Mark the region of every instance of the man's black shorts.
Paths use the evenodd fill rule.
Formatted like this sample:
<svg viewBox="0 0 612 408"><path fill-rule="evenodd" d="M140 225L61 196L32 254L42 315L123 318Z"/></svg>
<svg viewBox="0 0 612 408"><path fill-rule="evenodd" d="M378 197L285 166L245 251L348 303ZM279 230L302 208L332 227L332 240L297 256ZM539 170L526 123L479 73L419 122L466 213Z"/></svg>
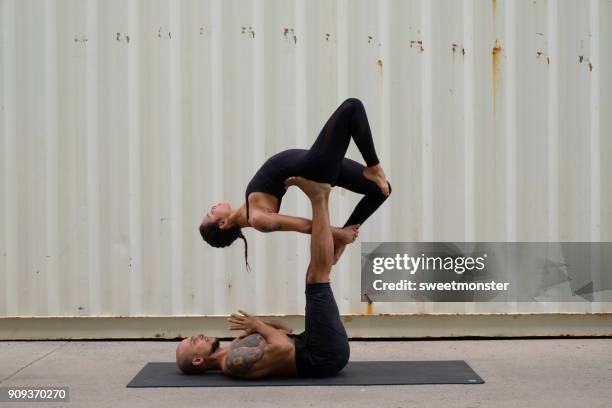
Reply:
<svg viewBox="0 0 612 408"><path fill-rule="evenodd" d="M349 359L350 352L347 334L341 321L340 315L329 283L306 284L305 331L295 337L295 352L297 375L301 377L321 377L334 375L344 368Z"/></svg>

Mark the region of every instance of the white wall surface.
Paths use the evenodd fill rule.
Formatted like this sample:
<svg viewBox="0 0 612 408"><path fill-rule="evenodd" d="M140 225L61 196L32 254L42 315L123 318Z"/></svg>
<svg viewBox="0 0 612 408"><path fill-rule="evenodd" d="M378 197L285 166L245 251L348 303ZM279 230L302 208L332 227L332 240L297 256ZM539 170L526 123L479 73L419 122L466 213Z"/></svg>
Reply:
<svg viewBox="0 0 612 408"><path fill-rule="evenodd" d="M225 250L207 247L196 229L209 206L220 200L242 205L246 183L267 157L283 149L309 146L335 107L349 96L361 99L365 105L379 155L394 189L393 195L362 228L360 241L612 241L612 81L612 0L429 1L399 0L108 1L1 0L0 104L0 316L54 316L225 315L239 307L259 314L301 314L304 307L304 278L308 257L308 237L292 233L261 234L246 229L252 273L245 272L242 241ZM610 303L383 303L370 306L370 313L461 313L612 312ZM347 249L331 278L341 313L367 313L367 305L360 302L359 243ZM341 226L359 197L340 188L332 193L331 223ZM296 191L290 191L283 200L282 213L310 216L308 202ZM358 150L352 145L348 156L361 161Z"/></svg>

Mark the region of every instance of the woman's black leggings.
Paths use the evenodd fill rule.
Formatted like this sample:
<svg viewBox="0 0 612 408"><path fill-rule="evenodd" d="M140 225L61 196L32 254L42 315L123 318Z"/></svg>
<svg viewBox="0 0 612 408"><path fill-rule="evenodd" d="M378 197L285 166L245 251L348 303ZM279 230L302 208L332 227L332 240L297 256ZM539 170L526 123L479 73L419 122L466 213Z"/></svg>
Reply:
<svg viewBox="0 0 612 408"><path fill-rule="evenodd" d="M374 146L371 132L364 105L358 98L348 98L333 113L324 126L304 159L305 171L305 177L320 182L328 183L334 186L339 186L364 196L359 202L344 225L362 224L388 198L381 191L377 184L363 176L364 165L344 157L352 137L368 167L373 166L379 163Z"/></svg>

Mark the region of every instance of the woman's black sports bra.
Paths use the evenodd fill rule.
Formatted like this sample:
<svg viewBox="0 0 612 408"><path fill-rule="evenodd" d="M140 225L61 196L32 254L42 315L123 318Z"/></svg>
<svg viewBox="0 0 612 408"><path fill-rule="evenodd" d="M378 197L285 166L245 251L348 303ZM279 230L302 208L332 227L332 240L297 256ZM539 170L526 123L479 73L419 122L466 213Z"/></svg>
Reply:
<svg viewBox="0 0 612 408"><path fill-rule="evenodd" d="M289 149L276 154L268 159L258 170L248 184L246 190L246 209L247 223L249 219L249 201L248 203L249 194L253 192L262 192L270 194L278 198L279 201L278 206L280 210L281 201L286 191L284 182L288 177L301 175L300 169L303 167L303 158L309 150L302 149Z"/></svg>

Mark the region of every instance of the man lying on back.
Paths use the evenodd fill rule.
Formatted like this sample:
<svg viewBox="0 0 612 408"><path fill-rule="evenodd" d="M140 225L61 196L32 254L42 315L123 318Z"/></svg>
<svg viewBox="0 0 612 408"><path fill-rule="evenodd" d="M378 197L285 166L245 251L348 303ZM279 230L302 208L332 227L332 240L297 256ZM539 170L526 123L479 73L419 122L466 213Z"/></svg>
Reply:
<svg viewBox="0 0 612 408"><path fill-rule="evenodd" d="M296 337L287 336L293 330L277 321L267 322L242 310L230 316L231 330L244 330L243 334L231 342L228 347L220 347L218 339L201 334L187 338L180 342L176 350L176 361L180 370L188 374L197 374L212 370L219 370L228 375L243 378L257 378L275 375L284 376L321 377L334 375L344 368L348 361L350 353L348 340L329 282L329 277L333 261L333 239L329 222L328 199L331 188L329 184L317 183L298 177L292 177L286 181L287 186L296 185L309 196L312 207L311 257L306 277L306 290L305 331Z"/></svg>

